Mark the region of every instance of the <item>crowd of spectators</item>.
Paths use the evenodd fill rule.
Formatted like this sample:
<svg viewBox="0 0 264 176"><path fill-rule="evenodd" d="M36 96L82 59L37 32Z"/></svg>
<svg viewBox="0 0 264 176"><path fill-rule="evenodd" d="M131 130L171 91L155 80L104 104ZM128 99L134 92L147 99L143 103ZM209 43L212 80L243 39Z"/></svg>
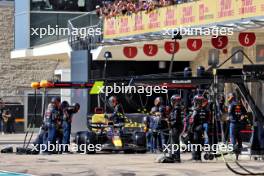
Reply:
<svg viewBox="0 0 264 176"><path fill-rule="evenodd" d="M150 12L151 11L157 8L178 4L195 1L196 0L107 0L100 6L96 6L96 11L99 17L100 16L101 16L109 18L121 15L128 15L142 11Z"/></svg>
<svg viewBox="0 0 264 176"><path fill-rule="evenodd" d="M178 4L195 1L199 0L31 0L31 10L42 11L77 11L88 12L96 10L98 16L105 17L113 17L121 15L128 15L142 11L149 12L157 8Z"/></svg>

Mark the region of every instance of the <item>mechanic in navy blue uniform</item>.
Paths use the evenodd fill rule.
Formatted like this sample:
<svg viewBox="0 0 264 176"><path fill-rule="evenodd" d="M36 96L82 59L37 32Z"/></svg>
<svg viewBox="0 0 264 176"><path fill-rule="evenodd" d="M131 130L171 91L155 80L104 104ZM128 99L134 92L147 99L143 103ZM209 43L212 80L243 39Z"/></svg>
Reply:
<svg viewBox="0 0 264 176"><path fill-rule="evenodd" d="M57 129L58 121L62 120L61 119L60 104L60 99L59 97L56 97L52 98L51 102L48 107L48 109L45 115L45 121L47 129L48 134L47 135L47 140L46 145L48 148L48 144L54 144L56 143L57 135ZM55 152L53 151L49 151L50 153Z"/></svg>
<svg viewBox="0 0 264 176"><path fill-rule="evenodd" d="M152 153L156 153L158 148L158 130L160 118L158 116L154 115L152 115L144 117L145 130L147 142L147 147L148 151Z"/></svg>
<svg viewBox="0 0 264 176"><path fill-rule="evenodd" d="M228 114L230 123L229 130L230 139L231 143L233 146L234 150L240 151L240 150L242 147L242 140L240 135L241 125L241 119L242 121L245 113L244 111L243 113L243 109L242 105L237 102L236 98L234 93L229 93L228 96L227 100L228 102Z"/></svg>
<svg viewBox="0 0 264 176"><path fill-rule="evenodd" d="M70 107L68 102L67 101L63 101L61 104L61 110L63 114L62 133L62 144L66 145L65 146L63 153L68 153L70 152L67 145L71 144L70 143L71 127L72 119L74 114L79 112L80 108L80 105L78 103L74 103L73 106Z"/></svg>
<svg viewBox="0 0 264 176"><path fill-rule="evenodd" d="M123 107L119 101L118 100L116 96L111 96L109 99L109 104L113 110L113 113L110 115L109 120L113 121L115 125L116 124L123 123L125 122L124 111Z"/></svg>
<svg viewBox="0 0 264 176"><path fill-rule="evenodd" d="M206 121L205 114L205 112L203 108L204 98L203 96L198 94L198 95L195 96L193 101L194 103L193 112L190 118L189 124L190 122L189 130L193 136L192 137L192 144L196 144L197 146L192 151L192 159L195 161L201 161L201 156L202 150L201 146L202 146L204 142L203 140L204 128L203 126Z"/></svg>
<svg viewBox="0 0 264 176"><path fill-rule="evenodd" d="M163 101L162 97L156 97L154 101L154 107L152 107L150 114L159 118L155 118L155 123L159 123L154 125L156 128L157 126L157 132L154 132L153 135L153 145L158 145L158 147L161 151L164 147L162 146L165 144L167 144L169 136L169 131L168 124L165 112L166 110L165 106L163 105Z"/></svg>
<svg viewBox="0 0 264 176"><path fill-rule="evenodd" d="M155 116L148 116L144 117L145 130L144 130L146 134L147 146L147 150L152 153L156 153L157 149L158 141L158 131L159 118Z"/></svg>
<svg viewBox="0 0 264 176"><path fill-rule="evenodd" d="M169 122L170 132L172 141L172 144L174 144L178 145L177 149L179 149L173 153L172 154L171 156L174 161L174 162L178 163L181 162L180 155L180 134L182 133L184 125L183 126L183 121L184 109L182 105L182 100L180 95L173 95L170 100L171 102L171 112L169 118Z"/></svg>

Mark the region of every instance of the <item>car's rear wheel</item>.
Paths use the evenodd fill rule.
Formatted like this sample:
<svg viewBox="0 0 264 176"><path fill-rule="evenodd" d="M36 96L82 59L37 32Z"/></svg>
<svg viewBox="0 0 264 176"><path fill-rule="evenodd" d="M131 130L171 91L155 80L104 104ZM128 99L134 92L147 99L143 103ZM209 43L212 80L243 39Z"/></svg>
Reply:
<svg viewBox="0 0 264 176"><path fill-rule="evenodd" d="M77 147L77 152L80 153L95 154L96 152L94 148L94 150L90 150L88 146L90 145L94 145L94 147L97 143L97 141L96 134L94 132L84 131L80 131L82 132L77 132L75 138L75 144L76 142L78 149Z"/></svg>

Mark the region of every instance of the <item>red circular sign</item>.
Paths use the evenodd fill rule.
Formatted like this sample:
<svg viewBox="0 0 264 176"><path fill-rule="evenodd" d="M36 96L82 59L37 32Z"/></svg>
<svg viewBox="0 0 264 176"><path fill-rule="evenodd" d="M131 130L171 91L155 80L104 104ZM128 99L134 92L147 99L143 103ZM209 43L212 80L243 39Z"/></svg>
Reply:
<svg viewBox="0 0 264 176"><path fill-rule="evenodd" d="M138 52L136 47L124 47L123 51L124 55L128 58L132 58L136 57Z"/></svg>
<svg viewBox="0 0 264 176"><path fill-rule="evenodd" d="M217 37L213 37L211 41L213 46L217 49L224 49L228 44L228 37L226 36L219 36Z"/></svg>
<svg viewBox="0 0 264 176"><path fill-rule="evenodd" d="M202 44L202 39L188 39L187 42L187 46L189 50L193 51L197 51L201 49L203 42Z"/></svg>
<svg viewBox="0 0 264 176"><path fill-rule="evenodd" d="M158 52L158 45L152 44L145 44L143 48L144 52L147 56L155 56Z"/></svg>
<svg viewBox="0 0 264 176"><path fill-rule="evenodd" d="M239 36L239 41L241 45L245 47L249 47L253 45L253 43L254 45L256 41L256 37L255 33L254 33L248 32L250 33L240 33Z"/></svg>
<svg viewBox="0 0 264 176"><path fill-rule="evenodd" d="M166 52L170 54L173 54L174 52L174 54L178 52L180 47L180 44L178 42L172 41L169 41L165 42L165 43L164 47Z"/></svg>

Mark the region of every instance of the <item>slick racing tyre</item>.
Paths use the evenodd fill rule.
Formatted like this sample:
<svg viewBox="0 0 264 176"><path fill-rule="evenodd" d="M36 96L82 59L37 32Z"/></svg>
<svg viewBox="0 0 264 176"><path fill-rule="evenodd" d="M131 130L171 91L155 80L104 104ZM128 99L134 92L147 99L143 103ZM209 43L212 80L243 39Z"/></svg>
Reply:
<svg viewBox="0 0 264 176"><path fill-rule="evenodd" d="M87 146L90 144L94 145L95 146L97 144L96 135L94 132L84 131L80 131L82 132L77 132L75 137L75 141L78 147L78 151L76 152L81 153L83 153L86 148L86 153L91 154L96 153L96 151L89 151Z"/></svg>
<svg viewBox="0 0 264 176"><path fill-rule="evenodd" d="M146 139L146 134L143 132L135 132L133 138L134 144L139 148L135 149L137 153L145 153L147 152Z"/></svg>

